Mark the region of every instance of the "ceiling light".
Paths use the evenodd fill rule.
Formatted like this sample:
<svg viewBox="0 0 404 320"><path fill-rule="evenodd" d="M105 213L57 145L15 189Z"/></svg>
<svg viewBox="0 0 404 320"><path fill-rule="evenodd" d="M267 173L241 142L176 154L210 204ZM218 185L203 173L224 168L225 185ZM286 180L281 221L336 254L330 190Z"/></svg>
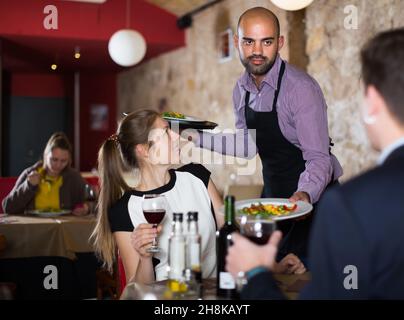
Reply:
<svg viewBox="0 0 404 320"><path fill-rule="evenodd" d="M142 60L145 55L146 51L146 43L142 35L138 32L134 30L128 29L123 29L114 33L110 39L108 45L108 50L111 57L113 61L119 65L127 67L132 66L138 63Z"/></svg>
<svg viewBox="0 0 404 320"><path fill-rule="evenodd" d="M293 11L300 10L310 5L313 1L314 0L271 0L272 3L278 7L285 10L289 11Z"/></svg>
<svg viewBox="0 0 404 320"><path fill-rule="evenodd" d="M111 57L113 61L119 65L126 67L134 66L141 61L144 57L146 53L146 42L143 36L138 32L130 28L130 1L132 0L127 0L126 5L126 29L122 29L115 32L110 39L108 45L108 50Z"/></svg>
<svg viewBox="0 0 404 320"><path fill-rule="evenodd" d="M74 57L75 59L79 59L81 56L80 51L80 47L76 46L75 48L75 52Z"/></svg>

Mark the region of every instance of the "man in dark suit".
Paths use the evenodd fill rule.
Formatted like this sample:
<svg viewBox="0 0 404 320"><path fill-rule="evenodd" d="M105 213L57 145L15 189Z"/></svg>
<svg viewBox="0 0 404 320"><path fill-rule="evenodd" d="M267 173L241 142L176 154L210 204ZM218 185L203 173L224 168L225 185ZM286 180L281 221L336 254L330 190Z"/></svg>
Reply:
<svg viewBox="0 0 404 320"><path fill-rule="evenodd" d="M365 88L365 102L361 111L364 124L373 148L381 152L377 167L341 186L333 188L325 194L319 205L310 239L309 266L313 279L301 292L300 299L404 299L404 242L402 238L404 227L404 62L404 28L381 33L367 43L361 52L362 72ZM245 272L249 281L240 294L244 299L284 299L271 274L281 234L277 230L266 245L258 246L239 235L234 235L234 244L230 249L227 258L227 269L235 276L239 276Z"/></svg>

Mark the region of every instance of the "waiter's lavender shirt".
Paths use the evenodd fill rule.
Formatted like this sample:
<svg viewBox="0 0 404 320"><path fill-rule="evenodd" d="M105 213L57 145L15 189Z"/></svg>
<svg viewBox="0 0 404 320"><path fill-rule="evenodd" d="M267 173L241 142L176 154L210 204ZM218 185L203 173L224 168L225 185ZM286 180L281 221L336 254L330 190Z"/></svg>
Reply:
<svg viewBox="0 0 404 320"><path fill-rule="evenodd" d="M306 162L305 169L300 176L297 191L303 191L308 193L312 203L318 202L320 196L333 177L336 181L342 174L342 168L335 156L329 154L329 139L327 115L327 106L318 83L306 73L286 63L285 71L277 104L279 124L281 131L285 138L300 149ZM250 92L250 107L257 112L271 112L273 100L282 59L278 55L272 69L267 73L259 91L249 73L245 72L237 82L233 92L233 102L237 129L242 129L242 134L236 134L236 146L243 146L227 148L222 143L224 135L232 139L231 134L212 134L204 132L197 145L224 154L240 157L251 158L256 155L257 150L251 136L248 132L245 120L245 96L246 90ZM243 152L248 144L248 153Z"/></svg>

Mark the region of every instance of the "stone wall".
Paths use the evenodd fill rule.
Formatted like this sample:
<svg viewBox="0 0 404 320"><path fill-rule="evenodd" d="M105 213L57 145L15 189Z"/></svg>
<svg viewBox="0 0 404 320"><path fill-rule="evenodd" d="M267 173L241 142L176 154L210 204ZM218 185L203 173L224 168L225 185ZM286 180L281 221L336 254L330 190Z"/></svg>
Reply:
<svg viewBox="0 0 404 320"><path fill-rule="evenodd" d="M239 60L237 52L233 51L231 60L219 62L218 41L218 34L228 28L235 31L239 16L250 7L263 6L273 10L279 18L281 26L281 32L287 35L287 16L285 12L271 5L269 1L226 0L194 16L193 26L186 30L186 47L160 56L121 74L118 81L118 97L119 114L139 108L149 107L158 109L159 107L180 112L216 122L219 130L234 128L234 118L232 102L232 91L237 79L242 73L244 69ZM207 166L213 173L212 177L221 191L228 183L255 184L262 184L261 165L257 158L252 160L248 163L249 167L256 167L253 175L237 175L237 164L222 164L236 160L223 157L208 151L194 153L196 162L200 159L210 159L215 163ZM288 44L280 51L283 58L288 60ZM240 166L247 166L243 161Z"/></svg>
<svg viewBox="0 0 404 320"><path fill-rule="evenodd" d="M307 42L306 51L309 57L308 71L319 83L322 89L329 108L328 113L330 133L335 143L334 152L340 160L345 172L343 179L345 180L360 173L374 165L377 155L370 147L363 127L361 123L359 109L362 102L363 89L360 80L360 66L359 53L364 42L380 31L404 25L404 1L398 0L316 0L306 10L306 28ZM356 10L358 19L357 29L350 29L353 25L352 15Z"/></svg>

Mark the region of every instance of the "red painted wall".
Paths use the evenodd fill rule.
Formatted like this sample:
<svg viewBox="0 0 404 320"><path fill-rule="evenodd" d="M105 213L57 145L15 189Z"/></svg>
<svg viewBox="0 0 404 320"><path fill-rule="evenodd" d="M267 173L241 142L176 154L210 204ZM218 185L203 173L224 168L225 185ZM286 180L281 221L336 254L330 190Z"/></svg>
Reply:
<svg viewBox="0 0 404 320"><path fill-rule="evenodd" d="M39 74L13 73L11 79L11 95L14 96L37 97L66 97L66 79L61 75L43 74Z"/></svg>
<svg viewBox="0 0 404 320"><path fill-rule="evenodd" d="M116 121L117 105L117 79L115 74L80 73L80 78L80 164L80 171L91 171L92 168L96 167L96 163L98 151L103 141L116 131L117 125ZM108 124L106 129L98 131L91 129L91 109L92 105L102 105L104 104L108 106Z"/></svg>

